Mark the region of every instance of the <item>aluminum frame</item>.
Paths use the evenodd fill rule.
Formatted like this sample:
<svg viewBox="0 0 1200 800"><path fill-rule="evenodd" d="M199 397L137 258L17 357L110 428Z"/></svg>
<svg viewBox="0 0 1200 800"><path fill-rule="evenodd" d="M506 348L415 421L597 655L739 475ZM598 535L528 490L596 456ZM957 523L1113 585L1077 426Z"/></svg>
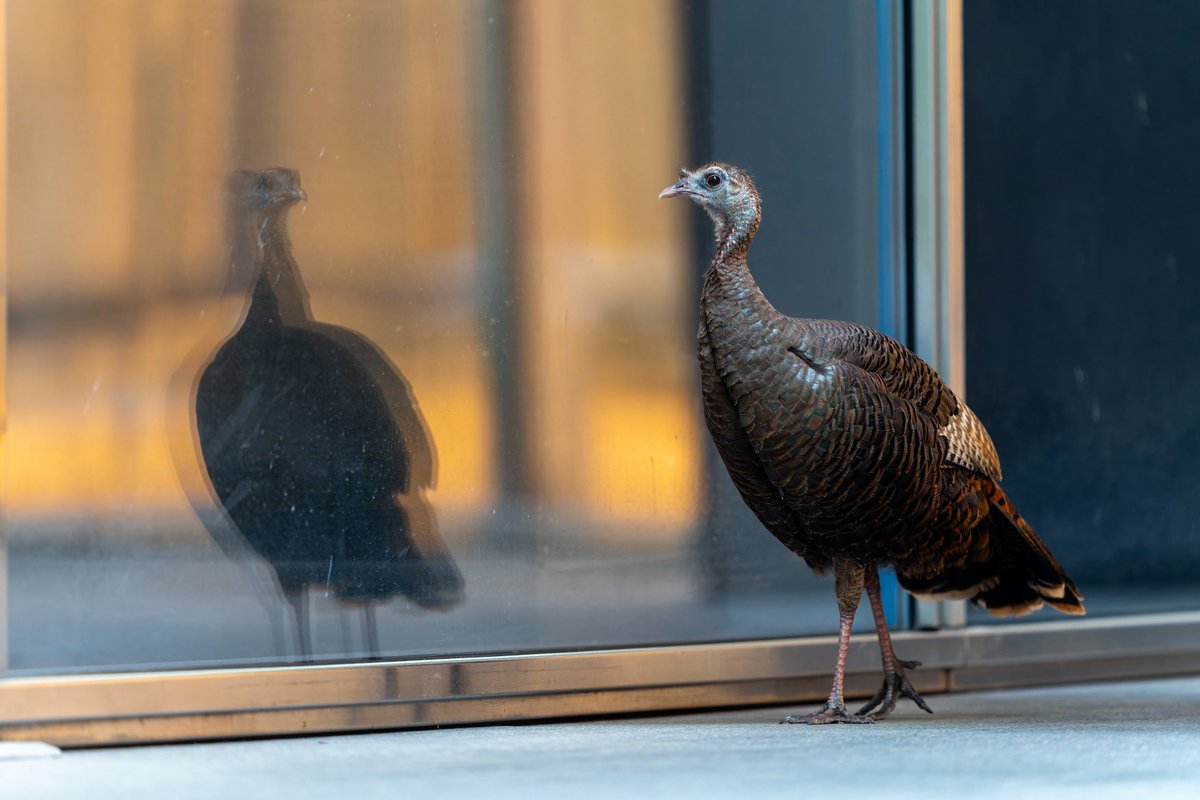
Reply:
<svg viewBox="0 0 1200 800"><path fill-rule="evenodd" d="M382 662L367 664L0 679L0 740L44 740L61 747L431 727L477 723L750 705L778 705L819 700L827 694L836 650L836 636L545 654ZM972 627L946 631L898 633L894 638L902 657L920 659L925 666L909 675L918 689L928 693L1040 683L1181 674L1200 670L1200 611L1103 619ZM853 638L848 663L847 694L866 697L876 689L881 675L875 636L868 631Z"/></svg>
<svg viewBox="0 0 1200 800"><path fill-rule="evenodd" d="M915 352L935 368L958 396L965 397L964 199L962 77L962 0L912 0L909 10L911 88L910 123L912 166L910 180L913 314L911 339ZM966 624L966 602L960 601L914 601L914 623L919 628L961 627Z"/></svg>
<svg viewBox="0 0 1200 800"><path fill-rule="evenodd" d="M962 0L913 0L910 19L912 84L911 117L913 167L911 180L914 289L914 338L916 352L937 369L953 390L961 396L965 392L964 249L962 78Z"/></svg>

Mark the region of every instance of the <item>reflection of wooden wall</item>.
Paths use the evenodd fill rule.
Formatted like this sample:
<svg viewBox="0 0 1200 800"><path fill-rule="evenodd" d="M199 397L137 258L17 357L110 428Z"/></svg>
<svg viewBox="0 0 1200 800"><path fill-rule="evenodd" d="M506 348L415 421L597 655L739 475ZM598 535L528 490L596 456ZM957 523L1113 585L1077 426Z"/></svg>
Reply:
<svg viewBox="0 0 1200 800"><path fill-rule="evenodd" d="M10 2L7 53L16 81L8 122L14 155L7 178L12 196L11 289L25 303L128 303L134 298L179 288L202 276L221 252L222 232L212 221L223 219L221 179L228 166L230 119L226 89L232 70L232 15L227 4L207 7L187 2L16 0Z"/></svg>
<svg viewBox="0 0 1200 800"><path fill-rule="evenodd" d="M7 227L7 191L0 187L0 483L3 479L6 462L3 446L5 425L7 418L7 394L5 387L8 330L7 321L7 272L8 250ZM0 55L0 120L7 120L7 61L6 50L4 55ZM7 124L0 124L0 176L8 176L7 152ZM7 15L6 0L0 0L0 50L7 40L6 27ZM4 526L0 524L0 576L4 567ZM0 620L0 670L4 663L4 623ZM0 489L0 509L3 502L3 493ZM4 600L0 598L0 608Z"/></svg>
<svg viewBox="0 0 1200 800"><path fill-rule="evenodd" d="M8 463L5 431L7 418L5 383L7 371L7 354L8 346L6 309L7 237L7 192L0 187L0 513L4 512L4 489ZM7 525L0 523L0 673L8 667L8 646L7 553ZM7 120L7 55L3 48L7 38L6 26L7 16L6 0L0 0L0 120ZM0 176L8 176L7 161L7 124L0 124Z"/></svg>
<svg viewBox="0 0 1200 800"><path fill-rule="evenodd" d="M527 429L537 432L535 479L546 498L570 504L582 501L596 516L667 523L689 521L694 509L700 457L691 346L684 322L695 299L688 278L682 210L656 201L657 194L681 166L683 106L678 10L675 4L637 0L597 3L530 0L516 5L514 53L519 107L516 117L521 200L519 246L527 292L524 318L532 348Z"/></svg>
<svg viewBox="0 0 1200 800"><path fill-rule="evenodd" d="M443 496L482 503L491 486L489 454L477 444L488 439L490 412L485 365L475 345L470 101L467 44L468 4L427 1L397 3L193 2L189 0L15 0L7 56L19 77L9 122L14 156L8 191L14 199L10 247L16 335L11 370L21 378L11 393L15 422L8 446L9 461L22 465L6 481L12 509L68 512L74 506L125 508L128 503L178 505L179 487L164 441L163 407L165 388L193 348L228 331L239 305L217 302L226 280L224 184L230 169L285 165L298 168L313 201L292 214L293 239L318 318L360 329L383 347L410 377L434 432L463 430L465 436L439 436Z"/></svg>
<svg viewBox="0 0 1200 800"><path fill-rule="evenodd" d="M292 237L317 319L354 327L386 350L411 382L436 441L440 465L437 502L475 506L490 501L494 482L491 454L481 443L490 441L492 412L488 388L488 367L477 346L475 196L470 73L471 3L425 0L398 2L296 3L291 0L256 0L241 3L237 35L235 162L249 166L288 165L299 169L311 202L292 214Z"/></svg>
<svg viewBox="0 0 1200 800"><path fill-rule="evenodd" d="M304 235L311 259L323 266L336 255L337 268L328 270L330 282L357 283L383 280L407 291L406 283L439 279L438 253L464 252L473 246L473 173L469 71L469 3L428 0L416 2L296 3L291 0L258 0L243 4L238 35L239 66L237 156L240 163L266 165L277 162L301 166L304 183L311 196L306 233L296 230L297 241ZM396 269L394 276L379 275L381 264Z"/></svg>
<svg viewBox="0 0 1200 800"><path fill-rule="evenodd" d="M216 342L236 318L237 298L220 301L226 277L224 177L231 168L296 167L312 200L291 215L295 250L318 319L357 328L381 346L408 376L436 441L440 464L439 509L490 508L496 501L490 366L480 341L473 57L482 4L428 0L297 3L280 0L197 2L193 0L8 0L8 51L16 88L9 98L10 284L13 310L7 492L13 513L52 515L107 508L118 518L132 508L185 509L163 432L179 437L177 406L165 413L164 389L198 343ZM689 339L681 325L691 297L681 252L681 211L656 204L653 196L679 165L681 115L674 2L582 4L538 0L513 6L517 154L522 294L517 312L533 337L522 382L541 497L597 516L684 523L695 507L697 431Z"/></svg>
<svg viewBox="0 0 1200 800"><path fill-rule="evenodd" d="M6 54L14 79L8 122L11 167L7 174L11 229L8 241L10 306L8 395L11 420L6 447L7 512L75 516L82 510L153 508L181 499L163 440L164 386L198 326L199 289L224 283L223 178L229 167L229 132L233 126L226 88L233 73L232 6L173 2L14 0L8 3ZM193 305L171 309L162 303L190 297Z"/></svg>

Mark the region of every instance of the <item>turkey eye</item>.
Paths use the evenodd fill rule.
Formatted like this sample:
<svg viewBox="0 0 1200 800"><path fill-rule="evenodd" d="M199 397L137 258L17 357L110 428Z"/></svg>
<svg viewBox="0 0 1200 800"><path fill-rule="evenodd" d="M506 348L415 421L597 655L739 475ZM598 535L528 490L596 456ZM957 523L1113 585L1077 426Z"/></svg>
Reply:
<svg viewBox="0 0 1200 800"><path fill-rule="evenodd" d="M721 181L721 176L716 173L709 173L705 179L708 186L714 188L720 185Z"/></svg>

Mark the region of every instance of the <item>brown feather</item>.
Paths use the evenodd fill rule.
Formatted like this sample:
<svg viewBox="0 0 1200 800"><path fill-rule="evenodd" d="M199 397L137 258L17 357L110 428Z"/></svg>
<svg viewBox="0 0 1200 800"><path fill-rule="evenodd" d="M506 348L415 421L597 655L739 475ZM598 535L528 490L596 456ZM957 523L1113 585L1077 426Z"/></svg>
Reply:
<svg viewBox="0 0 1200 800"><path fill-rule="evenodd" d="M758 194L746 173L727 165L709 165L729 177L723 206L683 180L663 194L690 194L714 218L719 246L703 282L698 347L706 424L737 489L766 528L818 571L837 560L848 560L865 566L894 565L905 588L921 596L970 598L995 614L1027 613L1047 604L1069 613L1083 613L1082 598L1072 582L1000 488L1000 461L984 426L929 365L897 341L872 328L845 322L783 316L768 302L751 275L745 257L761 217Z"/></svg>

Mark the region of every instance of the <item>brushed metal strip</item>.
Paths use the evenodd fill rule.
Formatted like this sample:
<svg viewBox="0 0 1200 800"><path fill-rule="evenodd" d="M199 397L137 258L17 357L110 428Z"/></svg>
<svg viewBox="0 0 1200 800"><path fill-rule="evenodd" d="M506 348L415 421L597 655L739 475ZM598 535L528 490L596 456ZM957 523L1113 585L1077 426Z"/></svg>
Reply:
<svg viewBox="0 0 1200 800"><path fill-rule="evenodd" d="M827 693L835 645L832 637L670 647L331 666L0 679L0 739L40 739L64 746L404 728L817 700ZM912 676L922 692L1187 672L1200 668L1200 611L1108 619L1078 620L899 634L895 637L900 656L925 662ZM847 690L865 696L876 688L880 673L873 636L860 634L852 645Z"/></svg>
<svg viewBox="0 0 1200 800"><path fill-rule="evenodd" d="M836 637L549 654L419 660L345 665L0 679L0 726L36 721L191 713L206 714L252 709L264 710L451 699L588 692L673 685L736 683L811 676L828 682L836 652ZM906 658L917 658L933 670L963 663L962 642L933 633L897 634L894 640ZM873 634L866 634L853 641L847 664L851 671L870 672L878 669L878 653Z"/></svg>
<svg viewBox="0 0 1200 800"><path fill-rule="evenodd" d="M1157 654L1151 659L1143 655L1072 661L1041 660L1036 662L1012 663L1001 666L968 667L952 671L950 675L950 691L956 691L1007 688L1037 684L1073 683L1200 674L1200 652L1188 652Z"/></svg>
<svg viewBox="0 0 1200 800"><path fill-rule="evenodd" d="M482 698L471 698L291 709L234 711L208 714L124 717L82 721L67 720L29 723L0 729L0 738L47 741L66 747L233 738L431 728L469 724L594 717L605 715L822 702L829 692L829 678L812 676L800 678L603 691ZM879 685L878 673L847 675L846 697L869 697ZM929 694L945 691L948 685L947 671L936 670L912 676L917 690Z"/></svg>
<svg viewBox="0 0 1200 800"><path fill-rule="evenodd" d="M1064 660L1081 661L1126 656L1132 657L1200 652L1200 612L1183 612L1072 620L1059 620L1031 625L980 626L961 630L964 646L964 667L997 667L1013 664L1053 664Z"/></svg>

